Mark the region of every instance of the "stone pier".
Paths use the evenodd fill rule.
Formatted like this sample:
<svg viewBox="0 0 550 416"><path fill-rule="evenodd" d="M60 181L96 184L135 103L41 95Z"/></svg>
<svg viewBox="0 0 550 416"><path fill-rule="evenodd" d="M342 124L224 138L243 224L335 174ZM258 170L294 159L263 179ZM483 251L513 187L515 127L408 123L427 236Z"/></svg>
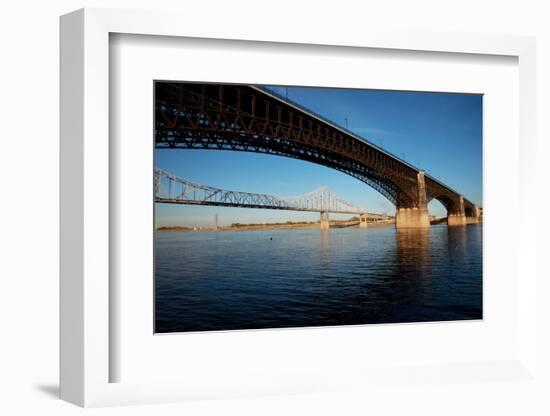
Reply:
<svg viewBox="0 0 550 416"><path fill-rule="evenodd" d="M429 213L428 213L426 193L424 173L422 171L417 174L417 206L413 207L398 207L396 210L396 228L426 228L430 227Z"/></svg>
<svg viewBox="0 0 550 416"><path fill-rule="evenodd" d="M430 227L430 223L429 216L427 208L421 209L415 207L411 208L398 208L396 211L396 228L426 228Z"/></svg>
<svg viewBox="0 0 550 416"><path fill-rule="evenodd" d="M472 216L466 216L466 224L477 224L482 222L481 211L479 207L475 205L474 210L474 215Z"/></svg>
<svg viewBox="0 0 550 416"><path fill-rule="evenodd" d="M459 201L459 205L456 210L457 211L448 213L447 222L448 226L459 226L466 225L466 218L464 206L464 199L462 195L461 194Z"/></svg>
<svg viewBox="0 0 550 416"><path fill-rule="evenodd" d="M363 214L359 216L359 227L362 228L367 228L367 215Z"/></svg>
<svg viewBox="0 0 550 416"><path fill-rule="evenodd" d="M447 222L448 226L457 226L466 225L467 221L467 219L465 215L453 214L449 214L447 218Z"/></svg>
<svg viewBox="0 0 550 416"><path fill-rule="evenodd" d="M328 229L330 228L329 215L330 214L326 211L321 211L320 216L320 228L321 230Z"/></svg>

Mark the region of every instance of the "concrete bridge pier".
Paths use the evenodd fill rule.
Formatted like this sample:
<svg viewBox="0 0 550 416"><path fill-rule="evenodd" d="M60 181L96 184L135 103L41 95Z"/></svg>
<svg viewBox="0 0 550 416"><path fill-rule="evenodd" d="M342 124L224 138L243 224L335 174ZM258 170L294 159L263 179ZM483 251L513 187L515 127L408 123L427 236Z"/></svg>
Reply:
<svg viewBox="0 0 550 416"><path fill-rule="evenodd" d="M466 217L465 215L455 214L449 214L447 218L447 222L448 226L457 226L466 225L467 221Z"/></svg>
<svg viewBox="0 0 550 416"><path fill-rule="evenodd" d="M396 211L396 228L426 228L430 227L429 213L427 207L423 208L414 207L412 208L398 208Z"/></svg>
<svg viewBox="0 0 550 416"><path fill-rule="evenodd" d="M474 215L477 221L477 222L481 222L481 209L476 205L474 209Z"/></svg>
<svg viewBox="0 0 550 416"><path fill-rule="evenodd" d="M448 226L459 226L466 225L466 218L464 204L464 199L462 195L461 194L459 201L459 205L456 211L454 212L450 212L448 213L447 222Z"/></svg>
<svg viewBox="0 0 550 416"><path fill-rule="evenodd" d="M396 228L426 228L430 227L429 213L428 213L426 192L425 183L424 172L420 171L417 175L417 206L409 207L398 207L396 210Z"/></svg>
<svg viewBox="0 0 550 416"><path fill-rule="evenodd" d="M477 224L482 222L481 215L481 211L479 207L475 205L474 209L473 216L466 216L466 223L469 224Z"/></svg>
<svg viewBox="0 0 550 416"><path fill-rule="evenodd" d="M321 211L320 216L320 228L321 230L328 229L330 228L329 215L328 211Z"/></svg>
<svg viewBox="0 0 550 416"><path fill-rule="evenodd" d="M362 228L367 228L367 215L365 214L361 214L359 218L359 227Z"/></svg>

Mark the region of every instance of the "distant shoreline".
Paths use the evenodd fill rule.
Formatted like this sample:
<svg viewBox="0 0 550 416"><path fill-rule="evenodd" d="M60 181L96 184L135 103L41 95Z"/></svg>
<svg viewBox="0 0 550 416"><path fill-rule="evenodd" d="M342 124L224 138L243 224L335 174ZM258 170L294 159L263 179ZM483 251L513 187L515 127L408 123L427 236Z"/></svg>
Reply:
<svg viewBox="0 0 550 416"><path fill-rule="evenodd" d="M319 222L313 222L311 223L293 223L271 224L246 224L218 227L217 229L213 227L185 227L181 226L161 227L157 228L156 232L160 233L179 232L216 232L239 231L248 231L279 230L302 229L319 229ZM341 221L331 223L331 228L359 228L359 222L355 221ZM381 221L368 224L368 228L379 228L383 227L394 226L394 221Z"/></svg>

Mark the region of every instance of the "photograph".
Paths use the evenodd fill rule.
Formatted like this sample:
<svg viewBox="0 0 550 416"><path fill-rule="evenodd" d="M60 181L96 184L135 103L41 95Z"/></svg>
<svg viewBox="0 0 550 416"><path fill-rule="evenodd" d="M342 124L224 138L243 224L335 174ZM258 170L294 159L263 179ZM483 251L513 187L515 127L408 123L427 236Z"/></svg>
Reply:
<svg viewBox="0 0 550 416"><path fill-rule="evenodd" d="M154 209L154 328L156 334L193 332L478 320L483 320L483 94L270 85L191 82L179 80L154 80L154 111L152 194Z"/></svg>
<svg viewBox="0 0 550 416"><path fill-rule="evenodd" d="M196 416L389 415L477 415L550 416L550 303L550 266L545 236L550 235L548 200L550 139L550 32L546 3L462 2L453 7L434 0L383 2L263 2L208 0L201 2L93 0L86 2L24 0L3 4L3 148L2 274L4 396L0 402L0 415L82 415L82 409L94 409L93 416L188 415Z"/></svg>

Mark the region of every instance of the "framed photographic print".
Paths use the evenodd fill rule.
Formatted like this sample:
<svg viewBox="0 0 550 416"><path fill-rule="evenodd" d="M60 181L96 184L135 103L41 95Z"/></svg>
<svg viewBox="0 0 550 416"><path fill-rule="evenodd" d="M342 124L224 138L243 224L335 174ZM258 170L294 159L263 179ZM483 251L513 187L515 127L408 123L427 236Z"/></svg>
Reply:
<svg viewBox="0 0 550 416"><path fill-rule="evenodd" d="M510 212L523 212L529 201L528 173L533 161L534 48L531 38L485 35L366 32L359 38L346 32L326 38L322 30L312 30L307 38L292 30L281 34L275 27L237 37L223 24L211 31L173 15L86 9L61 17L61 207L61 396L84 407L272 394L379 388L379 384L447 382L519 381L531 378L535 368L535 272L530 260L533 238L528 227L510 227ZM502 242L502 227L507 227L508 243Z"/></svg>
<svg viewBox="0 0 550 416"><path fill-rule="evenodd" d="M482 94L383 91L373 90L155 81L155 333L200 331L482 319ZM404 159L423 160L469 190L478 204ZM361 133L377 137L378 145L362 137Z"/></svg>

